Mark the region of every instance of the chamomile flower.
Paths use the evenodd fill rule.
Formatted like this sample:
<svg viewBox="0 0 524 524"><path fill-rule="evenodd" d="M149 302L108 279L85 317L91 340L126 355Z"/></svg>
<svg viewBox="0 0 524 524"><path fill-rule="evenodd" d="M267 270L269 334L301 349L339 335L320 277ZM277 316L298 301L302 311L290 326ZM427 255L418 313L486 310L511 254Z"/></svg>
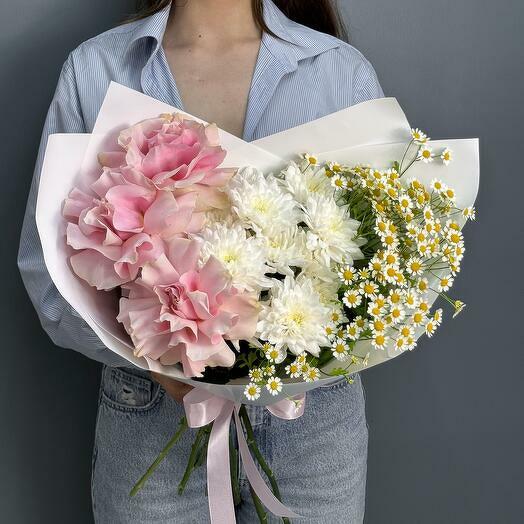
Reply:
<svg viewBox="0 0 524 524"><path fill-rule="evenodd" d="M343 298L343 303L349 308L354 308L358 307L361 303L362 301L362 297L359 292L359 291L352 289L345 291Z"/></svg>
<svg viewBox="0 0 524 524"><path fill-rule="evenodd" d="M419 302L419 298L416 293L416 292L410 289L411 290L407 291L404 297L404 302L407 307L411 309L416 309L418 306Z"/></svg>
<svg viewBox="0 0 524 524"><path fill-rule="evenodd" d="M411 129L411 133L413 141L418 144L422 144L426 143L429 139L429 137L423 132L420 129L416 128L415 129Z"/></svg>
<svg viewBox="0 0 524 524"><path fill-rule="evenodd" d="M404 326L400 327L399 332L400 336L406 339L407 339L414 336L414 330L412 326L408 325L402 325Z"/></svg>
<svg viewBox="0 0 524 524"><path fill-rule="evenodd" d="M280 378L276 377L270 377L266 385L266 388L272 396L275 396L282 391L282 382Z"/></svg>
<svg viewBox="0 0 524 524"><path fill-rule="evenodd" d="M448 291L451 287L453 283L454 279L451 275L447 275L440 278L438 286L438 290L439 292L443 292Z"/></svg>
<svg viewBox="0 0 524 524"><path fill-rule="evenodd" d="M476 216L476 212L474 207L473 206L469 206L469 207L464 208L462 212L463 217L467 219L468 220L475 220Z"/></svg>
<svg viewBox="0 0 524 524"><path fill-rule="evenodd" d="M438 326L442 323L442 319L443 311L440 307L439 309L435 310L433 314L433 319L437 326Z"/></svg>
<svg viewBox="0 0 524 524"><path fill-rule="evenodd" d="M383 314L386 304L386 300L383 295L379 294L371 300L368 306L368 313L373 317L379 317Z"/></svg>
<svg viewBox="0 0 524 524"><path fill-rule="evenodd" d="M426 145L422 145L419 150L417 156L417 160L420 160L425 163L431 163L433 160L432 148Z"/></svg>
<svg viewBox="0 0 524 524"><path fill-rule="evenodd" d="M330 340L336 336L337 330L337 325L331 322L324 326L324 332L325 334Z"/></svg>
<svg viewBox="0 0 524 524"><path fill-rule="evenodd" d="M338 338L333 343L331 347L334 357L338 360L342 361L347 359L349 351L349 347L345 340Z"/></svg>
<svg viewBox="0 0 524 524"><path fill-rule="evenodd" d="M249 376L252 381L257 382L261 381L264 377L264 373L263 369L259 368L254 368L250 370L249 371Z"/></svg>
<svg viewBox="0 0 524 524"><path fill-rule="evenodd" d="M371 298L375 296L379 289L379 287L376 283L371 280L366 280L362 282L361 281L359 288L360 288L360 292L365 296L369 298Z"/></svg>
<svg viewBox="0 0 524 524"><path fill-rule="evenodd" d="M446 189L447 186L440 180L438 179L433 179L430 184L430 188L435 191L440 193L441 192Z"/></svg>
<svg viewBox="0 0 524 524"><path fill-rule="evenodd" d="M415 288L420 294L424 294L428 292L429 288L429 283L427 279L425 278L421 278L415 283Z"/></svg>
<svg viewBox="0 0 524 524"><path fill-rule="evenodd" d="M308 153L304 153L299 156L304 160L310 165L314 166L318 164L318 159L316 155L314 154Z"/></svg>
<svg viewBox="0 0 524 524"><path fill-rule="evenodd" d="M356 278L357 272L354 268L348 265L345 266L344 266L338 271L338 275L344 284L349 285Z"/></svg>
<svg viewBox="0 0 524 524"><path fill-rule="evenodd" d="M300 366L298 362L295 361L286 366L285 370L288 375L292 378L298 378L302 374L300 370Z"/></svg>
<svg viewBox="0 0 524 524"><path fill-rule="evenodd" d="M276 370L275 366L271 364L264 367L263 368L263 374L266 376L271 376L275 374Z"/></svg>
<svg viewBox="0 0 524 524"><path fill-rule="evenodd" d="M389 337L386 335L382 333L375 333L371 340L371 344L377 349L385 349L389 341Z"/></svg>
<svg viewBox="0 0 524 524"><path fill-rule="evenodd" d="M393 306L392 306L389 313L393 322L393 323L397 324L403 321L405 317L405 312L404 308L400 305L395 305Z"/></svg>
<svg viewBox="0 0 524 524"><path fill-rule="evenodd" d="M250 383L246 385L244 392L244 393L248 400L252 401L257 400L260 396L261 387L252 382L250 382Z"/></svg>
<svg viewBox="0 0 524 524"><path fill-rule="evenodd" d="M384 320L380 318L376 318L371 322L370 326L373 334L377 334L382 333L384 332L387 326L385 320Z"/></svg>
<svg viewBox="0 0 524 524"><path fill-rule="evenodd" d="M339 174L336 174L331 177L331 186L337 191L346 189L347 186L345 178Z"/></svg>
<svg viewBox="0 0 524 524"><path fill-rule="evenodd" d="M418 276L422 275L423 271L423 262L421 258L416 256L409 258L406 264L406 270L410 275L414 276Z"/></svg>
<svg viewBox="0 0 524 524"><path fill-rule="evenodd" d="M395 350L399 351L403 351L407 349L408 343L407 339L403 337L398 337L394 340L394 344Z"/></svg>
<svg viewBox="0 0 524 524"><path fill-rule="evenodd" d="M397 289L391 289L388 294L387 301L390 305L394 306L395 305L401 304L401 303L403 299L403 293Z"/></svg>
<svg viewBox="0 0 524 524"><path fill-rule="evenodd" d="M343 311L341 307L338 307L331 310L331 321L336 325L337 325L343 322L347 322L348 320Z"/></svg>
<svg viewBox="0 0 524 524"><path fill-rule="evenodd" d="M318 368L314 367L310 367L306 374L305 372L303 375L305 382L312 382L320 379L320 371Z"/></svg>
<svg viewBox="0 0 524 524"><path fill-rule="evenodd" d="M348 338L354 341L358 340L362 331L362 329L358 326L356 322L352 322L346 326L346 334Z"/></svg>
<svg viewBox="0 0 524 524"><path fill-rule="evenodd" d="M423 324L426 318L426 316L425 312L419 309L413 313L413 314L411 318L412 321L414 326L419 326Z"/></svg>
<svg viewBox="0 0 524 524"><path fill-rule="evenodd" d="M265 355L266 359L277 364L278 364L284 361L286 357L286 351L282 348L277 348L274 346L268 344L269 347L263 348L265 351Z"/></svg>
<svg viewBox="0 0 524 524"><path fill-rule="evenodd" d="M450 164L453 158L452 150L449 149L449 148L445 148L440 157L444 165L447 166Z"/></svg>
<svg viewBox="0 0 524 524"><path fill-rule="evenodd" d="M425 332L428 337L432 337L435 332L437 328L437 323L432 319L430 319L426 322L425 327Z"/></svg>

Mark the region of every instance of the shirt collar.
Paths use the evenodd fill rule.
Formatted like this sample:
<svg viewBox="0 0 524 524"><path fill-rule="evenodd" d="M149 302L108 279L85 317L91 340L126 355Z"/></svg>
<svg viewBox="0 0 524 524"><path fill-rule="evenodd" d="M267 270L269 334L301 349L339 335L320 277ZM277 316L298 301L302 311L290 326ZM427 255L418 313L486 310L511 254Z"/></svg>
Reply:
<svg viewBox="0 0 524 524"><path fill-rule="evenodd" d="M318 32L313 32L309 29L292 21L270 0L263 0L263 15L267 26L278 38L267 33L263 35L262 42L271 54L290 70L296 69L299 60L318 55L330 49L339 47L341 41L330 35ZM140 21L132 32L129 47L138 41L149 37L156 41L155 52L160 47L165 30L170 10L171 2L166 7L151 16Z"/></svg>

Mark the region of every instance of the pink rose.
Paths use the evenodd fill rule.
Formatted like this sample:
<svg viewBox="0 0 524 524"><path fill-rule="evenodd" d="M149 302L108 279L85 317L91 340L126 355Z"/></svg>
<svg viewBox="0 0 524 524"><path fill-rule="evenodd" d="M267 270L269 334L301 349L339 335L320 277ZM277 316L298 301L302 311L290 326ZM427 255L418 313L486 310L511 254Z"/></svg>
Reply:
<svg viewBox="0 0 524 524"><path fill-rule="evenodd" d="M98 158L102 164L111 167L129 166L141 172L159 188L167 188L175 190L197 185L193 190L214 188L225 185L234 172L228 169L217 169L226 156L226 151L219 146L218 128L213 124L204 125L175 113L143 121L122 131L117 142L126 151L101 153Z"/></svg>
<svg viewBox="0 0 524 524"><path fill-rule="evenodd" d="M121 298L118 318L132 338L137 356L146 356L167 365L181 362L186 376L201 376L206 366L233 366L236 356L225 340L249 339L254 336L258 317L258 307L255 295L238 292L230 283L225 269L217 259L210 257L203 267L199 267L200 243L196 240L177 238L169 243L167 251L156 260L146 264L142 270L141 277L122 287L128 291L128 297Z"/></svg>
<svg viewBox="0 0 524 524"><path fill-rule="evenodd" d="M67 243L79 252L70 257L70 261L73 269L77 275L98 289L108 290L135 279L139 270L146 262L156 259L164 250L164 242L178 235L199 231L203 223L203 213L194 213L196 195L189 193L176 198L171 191L158 190L156 186L139 172L130 168L112 170L105 168L99 179L90 186L94 194L88 194L77 188L73 189L64 204L63 215L69 222L67 226Z"/></svg>

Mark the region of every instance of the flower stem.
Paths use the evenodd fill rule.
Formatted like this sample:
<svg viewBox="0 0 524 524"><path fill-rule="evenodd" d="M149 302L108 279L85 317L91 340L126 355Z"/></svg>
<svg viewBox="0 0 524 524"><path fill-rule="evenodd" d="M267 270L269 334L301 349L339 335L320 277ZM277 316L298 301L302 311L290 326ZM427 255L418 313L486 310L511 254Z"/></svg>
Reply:
<svg viewBox="0 0 524 524"><path fill-rule="evenodd" d="M207 440L206 436L208 433L206 427L199 428L197 433L193 444L191 450L187 465L182 478L178 486L178 494L182 494L184 490L192 472L195 468L195 466L198 460L201 449L201 443L204 438L204 447L206 446Z"/></svg>
<svg viewBox="0 0 524 524"><path fill-rule="evenodd" d="M241 419L247 435L247 443L249 448L253 453L256 459L269 480L273 492L276 498L281 501L281 496L275 476L262 455L256 443L253 430L249 418L245 405L242 405L239 410L239 415ZM284 517L283 520L284 524L289 524L289 519Z"/></svg>
<svg viewBox="0 0 524 524"><path fill-rule="evenodd" d="M250 485L250 492L252 497L259 521L261 524L265 524L268 522L267 517L267 515L260 500Z"/></svg>
<svg viewBox="0 0 524 524"><path fill-rule="evenodd" d="M133 497L139 492L156 469L166 457L171 449L178 441L184 432L188 427L186 417L182 417L179 423L179 427L174 435L145 473L134 486L130 492L130 496Z"/></svg>
<svg viewBox="0 0 524 524"><path fill-rule="evenodd" d="M230 443L230 467L231 483L233 495L234 505L240 504L241 500L240 489L238 475L238 453L234 445L233 440L230 433L229 445Z"/></svg>

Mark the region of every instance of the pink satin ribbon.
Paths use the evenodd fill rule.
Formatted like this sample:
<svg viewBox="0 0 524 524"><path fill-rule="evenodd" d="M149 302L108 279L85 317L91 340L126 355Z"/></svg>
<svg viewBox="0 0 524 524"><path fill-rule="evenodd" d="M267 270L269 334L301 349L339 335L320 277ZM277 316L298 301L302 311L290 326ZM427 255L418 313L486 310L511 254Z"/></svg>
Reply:
<svg viewBox="0 0 524 524"><path fill-rule="evenodd" d="M267 509L277 516L295 518L301 517L289 509L276 498L263 479L250 453L242 428L238 412L241 404L219 397L215 396L200 388L193 388L183 399L188 425L193 428L199 428L213 422L212 428L209 439L207 455L207 475L209 510L212 524L232 524L236 523L231 483L229 449L229 430L231 419L234 414L239 451L247 478L256 494ZM303 415L305 404L305 393L291 398L282 400L266 407L272 414L282 419L293 420Z"/></svg>

